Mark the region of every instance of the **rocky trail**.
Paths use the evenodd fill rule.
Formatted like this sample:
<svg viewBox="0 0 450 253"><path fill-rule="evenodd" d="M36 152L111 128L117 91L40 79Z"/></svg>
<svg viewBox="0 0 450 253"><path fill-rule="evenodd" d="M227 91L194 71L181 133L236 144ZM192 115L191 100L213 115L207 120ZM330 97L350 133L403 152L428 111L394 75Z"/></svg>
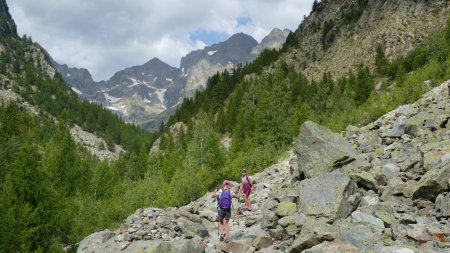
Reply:
<svg viewBox="0 0 450 253"><path fill-rule="evenodd" d="M122 226L114 232L107 230L92 234L79 243L77 252L226 252L246 253L255 252L294 252L317 253L324 252L429 253L450 252L450 198L449 194L450 164L450 82L446 82L430 91L414 104L404 105L361 128L349 126L343 136L313 122L305 122L300 128L300 137L296 140L295 149L287 158L257 174L251 176L255 187L252 193L252 206L255 210L237 215L237 209L245 204L234 201L230 229L230 243L218 242L216 202L209 194L183 207L162 209L150 208L140 209L126 219ZM234 191L239 184L234 183Z"/></svg>

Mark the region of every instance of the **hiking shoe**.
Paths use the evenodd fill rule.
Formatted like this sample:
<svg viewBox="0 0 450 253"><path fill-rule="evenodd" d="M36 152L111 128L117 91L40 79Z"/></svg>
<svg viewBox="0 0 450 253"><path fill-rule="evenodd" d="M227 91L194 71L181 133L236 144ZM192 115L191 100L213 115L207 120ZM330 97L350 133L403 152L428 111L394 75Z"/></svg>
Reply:
<svg viewBox="0 0 450 253"><path fill-rule="evenodd" d="M224 241L225 243L229 243L229 239L227 237Z"/></svg>
<svg viewBox="0 0 450 253"><path fill-rule="evenodd" d="M223 234L221 234L219 238L219 239L221 242L225 240L224 239L225 235Z"/></svg>

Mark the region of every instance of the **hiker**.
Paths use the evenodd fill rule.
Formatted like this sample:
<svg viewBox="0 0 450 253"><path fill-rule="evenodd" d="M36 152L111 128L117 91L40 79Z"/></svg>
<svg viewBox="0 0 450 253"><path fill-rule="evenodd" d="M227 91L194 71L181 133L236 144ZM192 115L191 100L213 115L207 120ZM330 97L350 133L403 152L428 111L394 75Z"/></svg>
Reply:
<svg viewBox="0 0 450 253"><path fill-rule="evenodd" d="M247 174L247 170L244 168L242 171L242 180L240 189L242 189L242 194L243 192L245 203L245 207L243 208L247 211L251 211L250 194L253 186L250 179Z"/></svg>
<svg viewBox="0 0 450 253"><path fill-rule="evenodd" d="M231 183L227 180L225 180L220 190L215 189L215 191L211 195L212 198L216 198L218 195L218 214L219 224L218 229L220 236L220 241L226 240L224 241L229 243L229 221L231 217L232 199L233 198L239 199L240 197L239 193L234 194L234 193L231 189Z"/></svg>

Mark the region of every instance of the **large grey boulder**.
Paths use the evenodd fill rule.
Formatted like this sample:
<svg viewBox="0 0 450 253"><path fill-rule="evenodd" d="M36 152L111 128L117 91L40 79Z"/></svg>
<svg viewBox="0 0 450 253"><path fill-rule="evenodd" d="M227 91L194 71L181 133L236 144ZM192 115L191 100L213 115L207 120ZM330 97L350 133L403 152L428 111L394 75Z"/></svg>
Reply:
<svg viewBox="0 0 450 253"><path fill-rule="evenodd" d="M90 235L82 240L79 245L77 251L77 253L88 253L95 251L96 248L107 241L114 236L114 233L109 230L105 230L103 231L97 232Z"/></svg>
<svg viewBox="0 0 450 253"><path fill-rule="evenodd" d="M361 196L355 183L348 176L342 175L337 172L327 173L315 178L305 180L300 182L298 207L300 212L303 212L307 215L328 217L331 220L348 217L353 210L358 206Z"/></svg>
<svg viewBox="0 0 450 253"><path fill-rule="evenodd" d="M381 230L377 227L367 223L355 223L349 224L345 222L342 222L338 230L336 237L338 239L356 246L361 252L367 252L372 251L384 245L382 238L383 230Z"/></svg>
<svg viewBox="0 0 450 253"><path fill-rule="evenodd" d="M253 247L245 242L233 241L232 241L228 243L219 243L221 244L217 245L217 249L221 250L222 252L233 253L245 253Z"/></svg>
<svg viewBox="0 0 450 253"><path fill-rule="evenodd" d="M384 223L382 220L375 217L369 214L361 212L362 211L357 210L351 214L352 222L354 223L358 222L367 223L381 230L384 230Z"/></svg>
<svg viewBox="0 0 450 253"><path fill-rule="evenodd" d="M210 234L209 233L205 226L201 225L203 224L196 223L184 218L180 218L177 222L183 233L190 235L196 235L202 237L206 237Z"/></svg>
<svg viewBox="0 0 450 253"><path fill-rule="evenodd" d="M299 139L296 141L295 148L298 155L299 168L307 178L315 177L325 172L330 172L342 166L351 162L355 159L357 153L351 145L338 134L333 132L327 128L310 121L301 124Z"/></svg>
<svg viewBox="0 0 450 253"><path fill-rule="evenodd" d="M317 219L311 216L306 218L305 222L302 227L301 231L287 251L287 252L292 253L297 253L301 252L306 249L310 248L321 243L325 241L331 241L334 239L332 233L332 227L326 222L329 221L325 218L319 218Z"/></svg>
<svg viewBox="0 0 450 253"><path fill-rule="evenodd" d="M450 161L447 161L445 164L439 165L434 169L427 172L421 179L417 184L418 185L414 188L413 199L424 199L434 201L439 194L444 192L449 189L449 185L448 180L450 177Z"/></svg>
<svg viewBox="0 0 450 253"><path fill-rule="evenodd" d="M309 249L304 250L302 253L344 253L342 252L349 253L357 253L359 252L357 248L354 245L340 241L337 241L331 242L326 241Z"/></svg>
<svg viewBox="0 0 450 253"><path fill-rule="evenodd" d="M406 121L406 116L402 115L395 121L391 129L390 129L386 132L385 136L390 137L401 137L407 130L409 126L409 125Z"/></svg>

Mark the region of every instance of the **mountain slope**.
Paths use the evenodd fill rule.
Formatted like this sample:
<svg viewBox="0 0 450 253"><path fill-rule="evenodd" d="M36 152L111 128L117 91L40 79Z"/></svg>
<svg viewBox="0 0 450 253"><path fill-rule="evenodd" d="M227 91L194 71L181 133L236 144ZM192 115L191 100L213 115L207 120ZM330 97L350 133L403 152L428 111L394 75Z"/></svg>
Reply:
<svg viewBox="0 0 450 253"><path fill-rule="evenodd" d="M234 200L230 230L230 243L220 242L217 232L216 211L217 202L207 193L201 198L179 208L151 208L139 209L125 220L121 228L115 232L107 230L95 233L81 241L77 252L138 252L148 250L155 252L333 252L446 252L450 249L448 242L450 222L447 218L450 210L449 185L450 162L449 157L450 81L447 81L423 96L417 103L402 106L361 128L349 127L344 137L310 121L304 123L301 128L301 134L296 141L296 153L252 176L254 187L251 195L253 211L243 211L241 202ZM234 191L238 191L238 183L234 182ZM436 118L431 124L424 123Z"/></svg>
<svg viewBox="0 0 450 253"><path fill-rule="evenodd" d="M409 52L423 43L425 39L434 32L442 30L445 25L450 6L449 2L445 0L422 1L402 0L385 1L369 0L356 1L352 0L326 1L321 1L295 32L295 46L283 58L287 63L304 72L307 76L316 80L320 79L323 73L328 72L337 77L343 76L360 64L373 67L375 62L376 50L379 46L389 59L394 59Z"/></svg>
<svg viewBox="0 0 450 253"><path fill-rule="evenodd" d="M115 115L99 106L80 99L70 88L56 71L44 49L26 36L19 38L15 31L14 22L9 14L5 0L0 0L0 32L0 132L0 187L3 191L0 195L0 252L62 252L64 245L75 243L87 234L101 227L107 226L114 222L114 216L121 212L116 209L111 213L93 214L92 211L116 201L118 196L110 190L112 186L126 186L130 180L135 181L144 176L133 166L125 165L136 157L140 150L146 154L152 140L151 134L135 126L127 124Z"/></svg>

